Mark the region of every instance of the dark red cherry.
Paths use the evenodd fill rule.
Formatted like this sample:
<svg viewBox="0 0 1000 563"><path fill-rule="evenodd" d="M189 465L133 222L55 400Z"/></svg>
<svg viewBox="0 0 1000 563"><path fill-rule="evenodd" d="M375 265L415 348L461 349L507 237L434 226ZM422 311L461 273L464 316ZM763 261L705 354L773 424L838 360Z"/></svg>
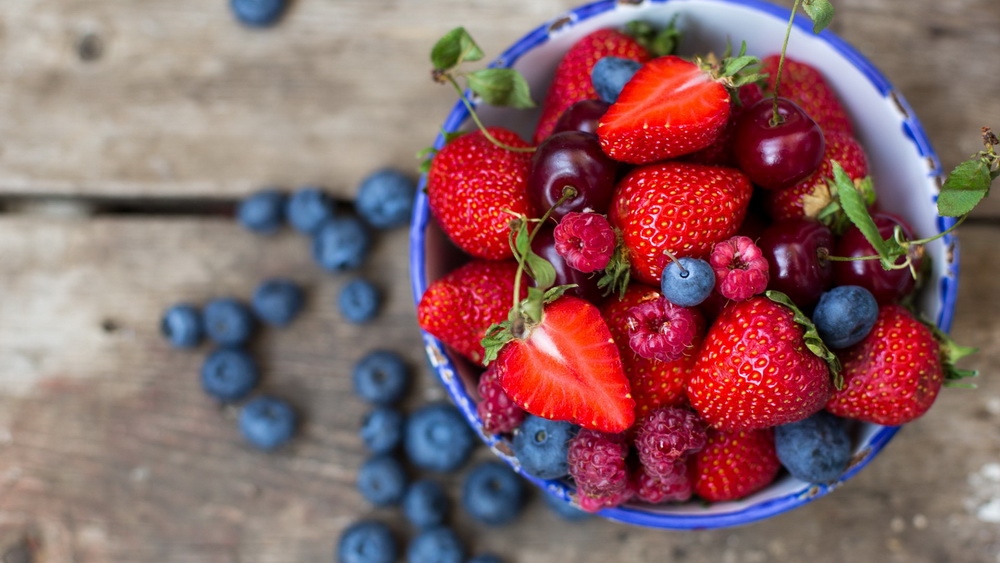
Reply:
<svg viewBox="0 0 1000 563"><path fill-rule="evenodd" d="M587 99L575 103L562 113L554 127L553 134L565 131L582 131L596 134L597 125L611 104L599 99Z"/></svg>
<svg viewBox="0 0 1000 563"><path fill-rule="evenodd" d="M540 215L553 206L562 196L566 187L575 188L576 194L558 206L553 212L552 217L557 220L570 212L581 212L592 211L605 214L613 193L618 164L604 153L596 134L578 131L566 131L550 136L539 145L533 156L531 172L528 179L528 193L536 211Z"/></svg>
<svg viewBox="0 0 1000 563"><path fill-rule="evenodd" d="M772 224L763 231L757 244L768 261L770 278L768 289L778 290L786 294L801 308L807 311L817 302L822 293L831 287L833 278L833 270L830 262L825 257L832 253L836 239L830 229L821 223L810 219L793 219Z"/></svg>
<svg viewBox="0 0 1000 563"><path fill-rule="evenodd" d="M773 122L774 102L773 98L765 98L746 108L737 121L734 133L734 151L738 166L754 184L766 189L779 189L791 186L811 175L819 166L824 155L825 137L819 125L800 107L790 100L779 97L777 101L778 123Z"/></svg>
<svg viewBox="0 0 1000 563"><path fill-rule="evenodd" d="M834 279L837 285L858 285L866 288L872 293L879 305L898 301L913 291L916 282L909 269L885 270L879 260L858 260L856 261L833 261ZM842 235L833 250L832 255L840 257L851 257L874 256L876 252L861 232L852 225ZM912 231L902 219L884 212L878 212L871 215L883 239L891 237L897 224L901 226L908 241L913 239ZM914 263L915 270L919 272L921 259L917 257ZM905 258L900 257L897 263L902 264Z"/></svg>
<svg viewBox="0 0 1000 563"><path fill-rule="evenodd" d="M597 287L597 282L601 276L601 272L589 273L583 273L568 266L563 257L555 250L555 242L552 225L546 225L541 227L532 241L532 250L539 256L549 261L553 266L556 272L556 278L555 285L577 284L578 287L568 290L567 294L571 295L599 304L603 298L603 290Z"/></svg>

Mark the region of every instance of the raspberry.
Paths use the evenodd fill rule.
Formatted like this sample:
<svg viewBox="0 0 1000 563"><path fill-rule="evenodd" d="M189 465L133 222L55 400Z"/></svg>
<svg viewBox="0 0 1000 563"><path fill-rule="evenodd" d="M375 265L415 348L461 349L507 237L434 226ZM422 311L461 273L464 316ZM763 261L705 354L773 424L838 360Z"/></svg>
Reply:
<svg viewBox="0 0 1000 563"><path fill-rule="evenodd" d="M584 273L588 273L604 269L609 262L615 250L616 242L616 235L607 219L601 214L572 212L565 215L554 229L556 251L564 258L570 267Z"/></svg>
<svg viewBox="0 0 1000 563"><path fill-rule="evenodd" d="M719 243L714 247L709 260L716 277L716 290L726 298L737 301L744 301L766 289L769 277L769 268L767 260L759 249L748 236L735 236L727 240Z"/></svg>
<svg viewBox="0 0 1000 563"><path fill-rule="evenodd" d="M672 463L669 474L657 477L651 476L644 466L640 466L633 475L633 480L636 498L645 502L653 504L668 502L685 502L692 496L693 482L686 462L678 460Z"/></svg>
<svg viewBox="0 0 1000 563"><path fill-rule="evenodd" d="M626 460L629 449L623 434L610 434L583 428L570 442L568 454L569 472L576 482L581 504L585 509L585 498L588 502L601 501L591 512L608 505L601 503L612 500L629 490L629 478Z"/></svg>
<svg viewBox="0 0 1000 563"><path fill-rule="evenodd" d="M705 446L707 439L705 424L696 413L685 409L673 407L665 407L652 411L637 424L634 444L639 460L646 471L652 478L669 479L676 471L675 462L680 461L689 454L699 451Z"/></svg>
<svg viewBox="0 0 1000 563"><path fill-rule="evenodd" d="M644 358L668 362L680 359L695 340L700 328L700 315L695 310L675 305L663 296L643 303L629 309L625 323L628 329L630 347L635 353Z"/></svg>
<svg viewBox="0 0 1000 563"><path fill-rule="evenodd" d="M626 502L635 496L635 492L634 487L630 481L619 492L597 497L593 497L583 494L579 495L579 502L581 509L589 513L593 513L597 512L603 508L612 507L616 507Z"/></svg>
<svg viewBox="0 0 1000 563"><path fill-rule="evenodd" d="M502 389L496 372L495 363L491 363L485 372L481 375L478 385L478 391L482 399L477 405L477 413L483 423L484 432L491 434L509 433L519 426L525 418L525 411L516 405Z"/></svg>

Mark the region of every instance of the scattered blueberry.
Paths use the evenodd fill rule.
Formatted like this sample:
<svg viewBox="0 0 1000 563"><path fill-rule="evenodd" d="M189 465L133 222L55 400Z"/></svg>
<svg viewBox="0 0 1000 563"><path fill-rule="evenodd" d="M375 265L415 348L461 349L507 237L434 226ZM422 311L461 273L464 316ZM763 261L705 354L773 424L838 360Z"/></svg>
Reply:
<svg viewBox="0 0 1000 563"><path fill-rule="evenodd" d="M465 419L457 408L447 403L429 403L411 413L404 432L404 448L411 462L417 467L425 470L446 472L455 470L469 458L475 444L475 438Z"/></svg>
<svg viewBox="0 0 1000 563"><path fill-rule="evenodd" d="M273 25L278 21L285 10L289 0L230 0L230 6L237 19L244 25L255 27L265 27Z"/></svg>
<svg viewBox="0 0 1000 563"><path fill-rule="evenodd" d="M364 498L377 507L396 505L401 501L407 488L408 480L403 466L399 459L391 455L385 454L378 454L365 461L360 468L357 475L357 488Z"/></svg>
<svg viewBox="0 0 1000 563"><path fill-rule="evenodd" d="M438 526L444 524L449 508L449 500L443 487L437 481L422 479L413 483L407 490L403 498L402 505L404 515L413 525L420 529Z"/></svg>
<svg viewBox="0 0 1000 563"><path fill-rule="evenodd" d="M861 341L870 332L876 321L878 314L878 304L872 293L865 288L854 285L837 286L822 294L814 310L812 319L820 336L829 347L836 349L846 348Z"/></svg>
<svg viewBox="0 0 1000 563"><path fill-rule="evenodd" d="M555 479L568 475L569 467L567 459L569 443L580 427L565 421L554 421L529 414L515 431L511 448L521 464L522 470L529 475L542 479Z"/></svg>
<svg viewBox="0 0 1000 563"><path fill-rule="evenodd" d="M844 424L839 418L825 411L820 411L807 419L775 427L775 446L777 455L783 466L795 477L807 482L816 483L830 482L840 476L847 467L851 457L851 441Z"/></svg>
<svg viewBox="0 0 1000 563"><path fill-rule="evenodd" d="M407 563L462 563L464 555L464 547L456 534L451 528L444 526L439 526L420 531L410 542L407 549Z"/></svg>
<svg viewBox="0 0 1000 563"><path fill-rule="evenodd" d="M348 215L329 218L320 225L314 235L312 250L315 261L326 270L333 272L339 272L358 268L363 262L366 257L371 245L371 234L358 218Z"/></svg>
<svg viewBox="0 0 1000 563"><path fill-rule="evenodd" d="M477 465L468 472L463 483L462 500L465 511L478 521L491 526L503 525L515 520L524 505L524 485L520 476L505 463L498 461L487 461Z"/></svg>
<svg viewBox="0 0 1000 563"><path fill-rule="evenodd" d="M256 385L259 379L259 372L256 362L246 351L238 348L222 347L211 352L204 360L201 370L201 381L203 389L207 394L218 400L227 402L240 400L248 394Z"/></svg>
<svg viewBox="0 0 1000 563"><path fill-rule="evenodd" d="M387 229L401 226L408 223L411 215L416 186L414 181L400 172L390 169L381 169L369 175L361 182L355 202L356 211L372 226L379 229Z"/></svg>
<svg viewBox="0 0 1000 563"><path fill-rule="evenodd" d="M323 223L333 217L334 206L327 193L318 187L306 186L295 191L287 200L285 214L287 221L297 230L305 234L315 233Z"/></svg>
<svg viewBox="0 0 1000 563"><path fill-rule="evenodd" d="M394 450L402 443L405 418L402 412L394 407L384 406L377 406L363 417L360 433L363 443L367 449L373 453L388 453Z"/></svg>
<svg viewBox="0 0 1000 563"><path fill-rule="evenodd" d="M546 492L542 494L545 504L555 513L562 518L568 521L579 521L589 518L591 514L565 501L553 494Z"/></svg>
<svg viewBox="0 0 1000 563"><path fill-rule="evenodd" d="M244 228L260 234L271 234L278 231L284 223L284 215L286 200L286 195L280 190L273 188L268 188L257 192L248 196L241 201L237 209L237 219Z"/></svg>
<svg viewBox="0 0 1000 563"><path fill-rule="evenodd" d="M253 293L252 304L256 316L264 322L274 326L283 327L289 324L302 309L304 299L302 288L290 279L275 278L262 282Z"/></svg>
<svg viewBox="0 0 1000 563"><path fill-rule="evenodd" d="M364 279L359 278L351 281L344 286L338 295L338 307L344 318L350 322L359 324L372 320L376 315L380 306L381 299L378 291L372 283Z"/></svg>
<svg viewBox="0 0 1000 563"><path fill-rule="evenodd" d="M661 293L673 304L683 307L693 307L703 302L711 293L715 285L716 280L714 272L710 264L705 260L694 258L684 257L670 262L663 270L661 281Z"/></svg>
<svg viewBox="0 0 1000 563"><path fill-rule="evenodd" d="M339 539L337 549L337 560L341 563L394 563L398 556L398 548L396 540L388 526L384 523L372 520L363 520L353 524L344 530Z"/></svg>
<svg viewBox="0 0 1000 563"><path fill-rule="evenodd" d="M469 560L468 563L503 563L501 559L498 556L491 553L485 553L476 556Z"/></svg>
<svg viewBox="0 0 1000 563"><path fill-rule="evenodd" d="M598 60L591 70L591 78L594 88L602 100L609 103L614 103L625 85L642 65L638 62L628 59L608 56Z"/></svg>
<svg viewBox="0 0 1000 563"><path fill-rule="evenodd" d="M378 405L390 405L399 401L403 396L409 384L410 377L408 368L402 357L394 352L386 350L375 350L365 355L353 368L353 381L355 393L367 402Z"/></svg>
<svg viewBox="0 0 1000 563"><path fill-rule="evenodd" d="M204 329L209 338L220 345L240 345L246 343L252 334L254 327L254 320L251 310L242 302L233 298L218 298L212 300L205 305L202 312Z"/></svg>
<svg viewBox="0 0 1000 563"><path fill-rule="evenodd" d="M166 310L161 320L161 332L171 345L176 348L192 348L197 346L201 341L204 335L203 321L201 314L195 306L187 303L180 303L172 306Z"/></svg>
<svg viewBox="0 0 1000 563"><path fill-rule="evenodd" d="M268 396L258 396L246 403L240 411L239 420L239 427L243 435L251 445L264 450L274 449L288 442L294 436L296 425L296 415L294 410L288 402L279 398Z"/></svg>

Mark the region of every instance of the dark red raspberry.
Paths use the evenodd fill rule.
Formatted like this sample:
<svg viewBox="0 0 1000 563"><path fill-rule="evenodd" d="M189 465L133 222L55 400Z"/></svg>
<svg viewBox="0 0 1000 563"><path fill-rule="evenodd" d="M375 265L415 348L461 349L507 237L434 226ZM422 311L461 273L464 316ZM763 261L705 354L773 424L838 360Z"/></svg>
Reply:
<svg viewBox="0 0 1000 563"><path fill-rule="evenodd" d="M626 460L629 450L624 434L611 434L583 428L570 442L568 452L569 473L575 481L581 506L587 501L592 507L595 503L607 507L604 503L620 496L629 489L629 474L626 464Z"/></svg>
<svg viewBox="0 0 1000 563"><path fill-rule="evenodd" d="M477 406L477 413L483 423L483 431L490 434L510 433L521 424L527 414L511 400L501 387L496 371L496 363L492 363L481 376L478 385L478 391L481 399Z"/></svg>
<svg viewBox="0 0 1000 563"><path fill-rule="evenodd" d="M693 489L693 481L686 461L679 460L672 463L672 471L667 475L656 477L650 475L644 466L640 466L633 474L635 497L650 504L657 504L667 502L684 502L690 499Z"/></svg>
<svg viewBox="0 0 1000 563"><path fill-rule="evenodd" d="M769 278L769 263L760 250L748 236L735 236L717 244L712 251L709 261L716 276L716 291L726 298L736 301L744 301L766 289Z"/></svg>
<svg viewBox="0 0 1000 563"><path fill-rule="evenodd" d="M664 297L644 302L629 309L625 323L628 330L630 347L635 353L644 358L669 362L682 358L699 333L702 322L698 310L677 306Z"/></svg>
<svg viewBox="0 0 1000 563"><path fill-rule="evenodd" d="M621 491L600 497L592 497L581 493L578 498L581 509L587 512L594 513L604 508L616 507L632 499L635 495L635 491L633 483L629 482Z"/></svg>
<svg viewBox="0 0 1000 563"><path fill-rule="evenodd" d="M555 245L557 251L570 267L584 273L589 273L604 269L609 262L615 250L616 242L616 234L605 216L595 213L571 212L564 216L554 230Z"/></svg>
<svg viewBox="0 0 1000 563"><path fill-rule="evenodd" d="M707 442L706 423L694 412L686 409L674 407L664 407L651 412L637 422L634 444L640 462L648 474L654 478L669 479L676 471L675 462L684 460L687 455L701 450Z"/></svg>

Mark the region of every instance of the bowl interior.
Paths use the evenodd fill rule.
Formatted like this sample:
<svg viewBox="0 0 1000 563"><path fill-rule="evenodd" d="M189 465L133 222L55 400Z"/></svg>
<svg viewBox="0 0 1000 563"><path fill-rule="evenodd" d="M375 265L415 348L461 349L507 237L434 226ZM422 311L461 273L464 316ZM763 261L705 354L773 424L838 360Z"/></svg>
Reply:
<svg viewBox="0 0 1000 563"><path fill-rule="evenodd" d="M814 36L809 20L798 18L789 43L788 55L821 69L851 115L857 138L865 145L881 207L905 218L921 238L945 230L952 222L937 216L935 199L941 179L940 165L921 126L902 96L863 56L829 31ZM561 55L580 37L600 27L616 27L639 18L664 27L675 17L683 35L680 54L722 53L730 42L736 50L744 40L749 54L762 56L779 51L790 11L758 0L648 0L639 4L604 1L582 6L531 31L494 61L493 66L513 66L528 79L535 101L542 100ZM697 502L654 506L634 503L600 512L607 518L645 526L680 529L720 527L742 524L784 512L829 492L865 466L893 436L898 428L857 423L853 463L840 479L831 484L811 484L786 476L760 492L742 500L705 506ZM446 273L461 258L432 220L422 189L416 204L411 230L411 279L416 302L430 282ZM475 410L477 367L450 355L439 341L424 333L428 356L449 394L487 445L516 469L521 470L504 440L484 434ZM956 243L949 235L927 247L933 269L917 303L922 314L946 331L950 328L957 290L958 256ZM482 106L476 108L485 123L507 126L530 140L539 112ZM448 133L469 128L467 110L458 102L442 127ZM543 481L524 475L551 493L572 501L572 488L560 481ZM443 136L439 136L436 147L443 144Z"/></svg>

